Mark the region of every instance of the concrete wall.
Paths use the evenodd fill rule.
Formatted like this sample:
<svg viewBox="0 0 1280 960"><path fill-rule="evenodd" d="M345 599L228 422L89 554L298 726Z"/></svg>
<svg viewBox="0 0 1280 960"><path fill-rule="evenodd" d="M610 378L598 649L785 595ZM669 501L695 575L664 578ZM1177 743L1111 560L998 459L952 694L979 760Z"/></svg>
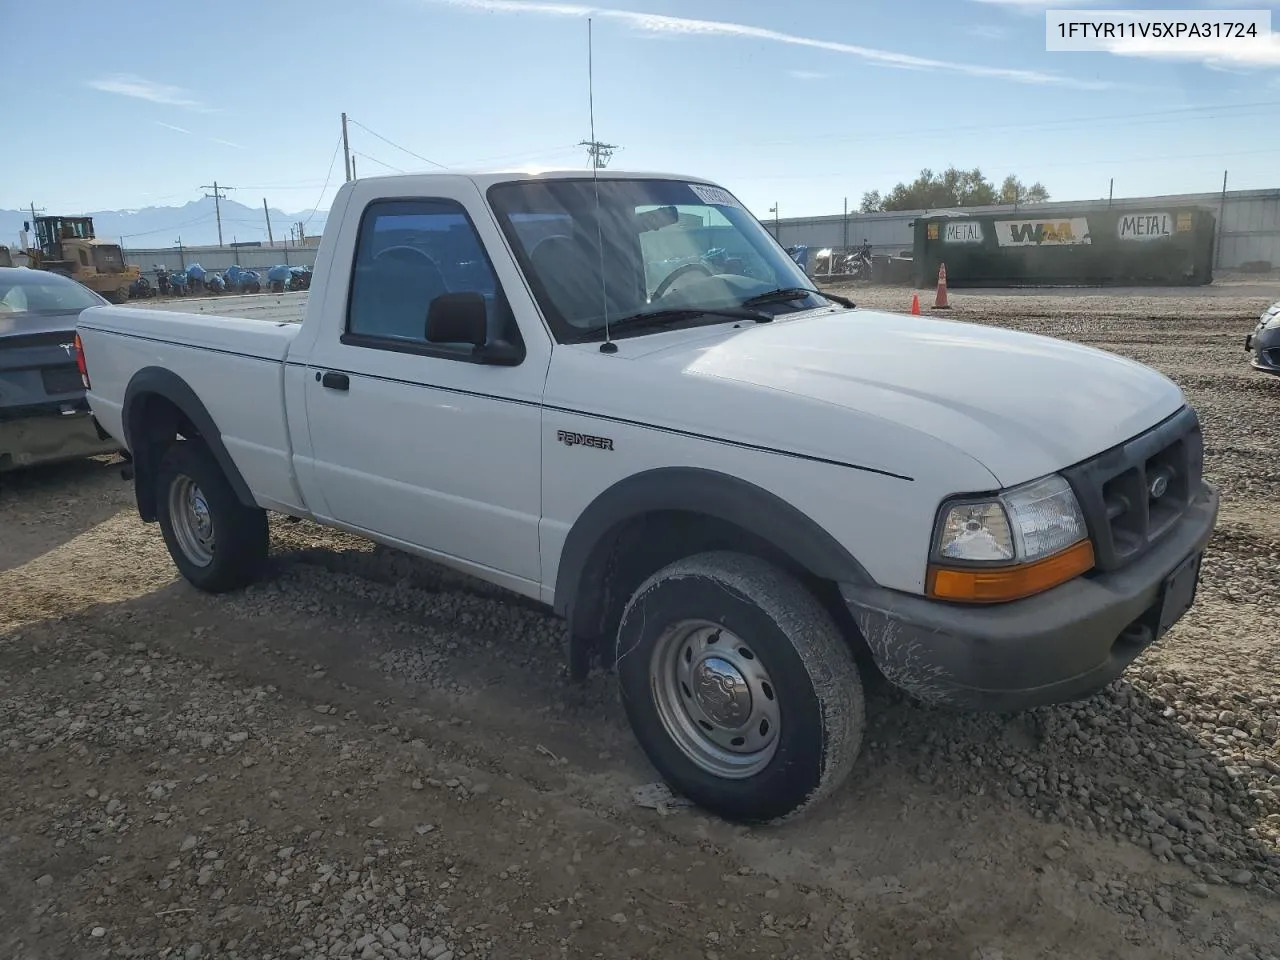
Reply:
<svg viewBox="0 0 1280 960"><path fill-rule="evenodd" d="M1121 209L1157 206L1197 205L1208 208L1219 220L1218 268L1231 270L1249 262L1262 261L1280 269L1280 189L1257 191L1229 191L1220 217L1221 194L1196 194L1118 199L1111 206ZM849 214L847 226L842 215L783 219L778 224L780 241L785 245L806 244L814 251L826 247L859 247L864 237L869 240L876 254L895 254L913 249L913 220L926 212L936 214L946 212L934 210L870 214ZM1050 202L1022 207L1040 213L1051 213L1058 209L1086 204ZM1012 213L1012 206L984 206L961 209L968 213ZM1087 205L1097 209L1107 209L1107 202L1103 200ZM767 219L761 222L773 232L774 222Z"/></svg>
<svg viewBox="0 0 1280 960"><path fill-rule="evenodd" d="M263 247L228 248L206 247L185 248L181 253L175 247L124 249L126 263L139 266L145 276L152 277L155 265L163 265L171 272L181 270L183 266L198 263L207 271L223 272L233 264L263 272L272 265L283 263L298 266L314 266L317 251L316 247Z"/></svg>

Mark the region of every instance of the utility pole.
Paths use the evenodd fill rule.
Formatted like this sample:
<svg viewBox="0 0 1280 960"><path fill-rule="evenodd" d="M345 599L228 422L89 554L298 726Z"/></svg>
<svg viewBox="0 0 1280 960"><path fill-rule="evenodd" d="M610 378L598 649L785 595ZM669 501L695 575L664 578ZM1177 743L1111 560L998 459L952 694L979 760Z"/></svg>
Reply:
<svg viewBox="0 0 1280 960"><path fill-rule="evenodd" d="M176 241L180 258L181 270L185 271L185 259L181 237L179 236Z"/></svg>
<svg viewBox="0 0 1280 960"><path fill-rule="evenodd" d="M1217 221L1217 235L1215 244L1214 269L1220 268L1221 264L1221 254L1223 231L1223 222L1228 179L1228 171L1224 170L1222 189L1219 206Z"/></svg>
<svg viewBox="0 0 1280 960"><path fill-rule="evenodd" d="M297 224L297 236L298 244L300 247L305 245L305 223L300 221Z"/></svg>
<svg viewBox="0 0 1280 960"><path fill-rule="evenodd" d="M268 235L268 245L273 246L274 245L269 211L266 198L264 196L263 201L264 216L266 221L266 227Z"/></svg>
<svg viewBox="0 0 1280 960"><path fill-rule="evenodd" d="M775 236L775 240L780 241L779 205L775 202L773 206L769 208L769 212L774 213Z"/></svg>
<svg viewBox="0 0 1280 960"><path fill-rule="evenodd" d="M220 199L226 199L225 192L236 188L220 187L215 179L212 185L203 185L200 189L213 190L213 194L205 194L205 196L215 199L215 211L217 223L218 235L218 247L223 247L223 238L221 225L220 208Z"/></svg>
<svg viewBox="0 0 1280 960"><path fill-rule="evenodd" d="M1114 191L1114 177L1110 179L1110 182L1108 200L1108 209L1112 206Z"/></svg>
<svg viewBox="0 0 1280 960"><path fill-rule="evenodd" d="M353 179L352 168L352 160L350 155L348 135L347 116L345 112L341 113L342 137L344 157L345 178L348 182Z"/></svg>
<svg viewBox="0 0 1280 960"><path fill-rule="evenodd" d="M351 158L351 175L350 179L355 181L358 177L356 166L356 157L354 154Z"/></svg>
<svg viewBox="0 0 1280 960"><path fill-rule="evenodd" d="M579 145L587 148L590 166L594 169L600 169L606 167L609 160L618 146L595 140L580 141Z"/></svg>
<svg viewBox="0 0 1280 960"><path fill-rule="evenodd" d="M848 219L848 199L846 195L844 199L843 230L843 244L842 249L847 250L849 245L848 238L848 230L849 226Z"/></svg>

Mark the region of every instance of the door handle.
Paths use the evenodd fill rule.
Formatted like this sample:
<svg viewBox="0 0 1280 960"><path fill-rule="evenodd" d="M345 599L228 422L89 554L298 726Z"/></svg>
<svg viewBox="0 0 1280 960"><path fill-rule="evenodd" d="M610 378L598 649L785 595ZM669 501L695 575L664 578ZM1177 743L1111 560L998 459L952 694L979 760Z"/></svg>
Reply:
<svg viewBox="0 0 1280 960"><path fill-rule="evenodd" d="M328 371L319 377L323 386L330 389L345 391L349 390L349 378L347 374L333 371Z"/></svg>

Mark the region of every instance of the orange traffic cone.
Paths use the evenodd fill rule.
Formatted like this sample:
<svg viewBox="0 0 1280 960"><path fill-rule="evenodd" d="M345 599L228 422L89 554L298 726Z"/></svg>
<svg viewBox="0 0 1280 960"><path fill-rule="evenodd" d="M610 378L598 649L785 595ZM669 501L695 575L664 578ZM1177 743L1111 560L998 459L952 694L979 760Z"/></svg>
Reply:
<svg viewBox="0 0 1280 960"><path fill-rule="evenodd" d="M933 309L950 309L948 298L945 263L941 263L939 268L936 297Z"/></svg>
<svg viewBox="0 0 1280 960"><path fill-rule="evenodd" d="M911 315L921 315L921 312L918 294L913 294L913 297L911 305Z"/></svg>

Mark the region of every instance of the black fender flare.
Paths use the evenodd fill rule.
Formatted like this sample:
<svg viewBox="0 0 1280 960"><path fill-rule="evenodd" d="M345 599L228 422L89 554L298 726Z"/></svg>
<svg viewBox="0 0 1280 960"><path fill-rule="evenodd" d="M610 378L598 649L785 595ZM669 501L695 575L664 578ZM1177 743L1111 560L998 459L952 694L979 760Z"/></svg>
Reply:
<svg viewBox="0 0 1280 960"><path fill-rule="evenodd" d="M179 375L168 369L153 366L142 368L134 374L126 388L122 411L122 419L125 444L133 457L135 488L139 512L144 521L151 522L156 517L155 493L152 483L156 462L144 431L142 419L148 398L158 395L174 405L197 429L227 478L241 503L254 509L258 506L247 484L223 442L220 430L205 406L194 391Z"/></svg>
<svg viewBox="0 0 1280 960"><path fill-rule="evenodd" d="M766 541L819 578L839 583L870 584L875 583L855 557L812 518L776 495L745 480L706 468L672 467L649 470L629 476L600 493L579 516L571 528L560 555L553 601L553 611L571 622L590 559L598 544L615 526L648 513L675 510L694 513L728 522Z"/></svg>

